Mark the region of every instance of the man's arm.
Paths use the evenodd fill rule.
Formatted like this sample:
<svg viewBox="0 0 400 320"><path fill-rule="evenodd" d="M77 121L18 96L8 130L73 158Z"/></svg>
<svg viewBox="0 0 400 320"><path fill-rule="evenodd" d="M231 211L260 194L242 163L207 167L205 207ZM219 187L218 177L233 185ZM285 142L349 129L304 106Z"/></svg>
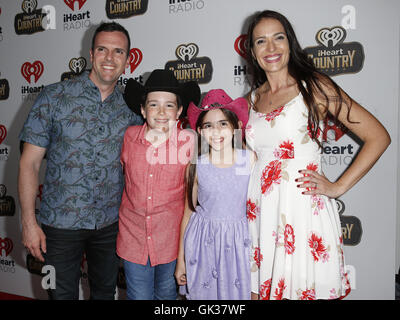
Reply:
<svg viewBox="0 0 400 320"><path fill-rule="evenodd" d="M18 186L19 198L21 209L22 235L22 243L30 252L33 256L41 261L44 261L41 251L46 252L46 245L45 236L42 230L37 223L35 215L35 204L39 183L39 173L41 164L47 149L40 147L28 143L24 143L23 151L21 157L19 167Z"/></svg>

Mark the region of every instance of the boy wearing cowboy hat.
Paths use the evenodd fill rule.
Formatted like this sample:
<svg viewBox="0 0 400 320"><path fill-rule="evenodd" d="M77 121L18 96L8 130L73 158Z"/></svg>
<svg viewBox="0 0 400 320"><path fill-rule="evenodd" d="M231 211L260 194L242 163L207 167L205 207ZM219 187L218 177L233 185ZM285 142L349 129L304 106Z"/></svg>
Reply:
<svg viewBox="0 0 400 320"><path fill-rule="evenodd" d="M179 117L186 114L187 105L192 101L196 103L200 100L200 87L194 82L179 84L171 70L154 70L143 86L131 78L126 85L124 96L126 103L134 112L143 116L147 122L143 125L129 127L125 133L121 156L121 160L125 176L125 186L119 213L119 232L117 240L117 254L123 259L127 288L127 299L140 300L176 300L177 294L174 273L179 243L179 230L185 202L184 175L185 169L193 154L195 137L190 131L178 129L176 123Z"/></svg>

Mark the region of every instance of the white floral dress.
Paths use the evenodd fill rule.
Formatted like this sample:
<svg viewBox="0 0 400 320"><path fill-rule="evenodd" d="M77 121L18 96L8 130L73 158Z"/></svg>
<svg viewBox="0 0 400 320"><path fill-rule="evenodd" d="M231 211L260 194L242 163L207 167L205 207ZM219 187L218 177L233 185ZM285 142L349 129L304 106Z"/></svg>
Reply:
<svg viewBox="0 0 400 320"><path fill-rule="evenodd" d="M343 244L340 222L335 200L319 195L311 196L302 194L303 188L298 188L295 179L301 176L299 170L307 168L321 173L321 153L317 143L311 140L308 125L308 110L300 93L287 104L267 114L259 113L251 109L246 131L247 145L256 152L258 158L250 179L247 204L247 215L252 242L251 271L252 292L259 293L261 299L334 299L346 296L351 289L344 268ZM318 136L321 140L321 130Z"/></svg>

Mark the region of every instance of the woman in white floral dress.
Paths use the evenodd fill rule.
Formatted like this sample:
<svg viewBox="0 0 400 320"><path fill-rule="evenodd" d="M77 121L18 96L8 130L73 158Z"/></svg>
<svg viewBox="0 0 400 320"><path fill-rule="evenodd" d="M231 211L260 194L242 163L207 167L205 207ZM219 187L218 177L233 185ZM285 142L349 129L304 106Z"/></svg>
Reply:
<svg viewBox="0 0 400 320"><path fill-rule="evenodd" d="M333 299L345 297L351 291L345 268L340 221L334 199L346 192L369 171L390 143L389 134L376 118L353 100L328 77L317 71L300 48L292 27L285 17L274 11L264 11L255 15L250 23L248 35L250 65L253 76L252 90L248 96L250 113L246 133L247 145L256 152L258 158L250 180L247 204L247 214L252 241L252 299ZM331 183L321 172L321 147L324 121L330 113L360 138L364 144L356 159L337 181Z"/></svg>

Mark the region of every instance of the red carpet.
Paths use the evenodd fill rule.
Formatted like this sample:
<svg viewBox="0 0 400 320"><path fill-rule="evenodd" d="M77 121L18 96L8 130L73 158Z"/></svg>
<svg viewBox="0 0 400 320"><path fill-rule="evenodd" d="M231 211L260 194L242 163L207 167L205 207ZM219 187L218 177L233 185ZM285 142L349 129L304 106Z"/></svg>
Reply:
<svg viewBox="0 0 400 320"><path fill-rule="evenodd" d="M0 292L0 300L34 300L34 299L22 296L15 295L7 293Z"/></svg>

